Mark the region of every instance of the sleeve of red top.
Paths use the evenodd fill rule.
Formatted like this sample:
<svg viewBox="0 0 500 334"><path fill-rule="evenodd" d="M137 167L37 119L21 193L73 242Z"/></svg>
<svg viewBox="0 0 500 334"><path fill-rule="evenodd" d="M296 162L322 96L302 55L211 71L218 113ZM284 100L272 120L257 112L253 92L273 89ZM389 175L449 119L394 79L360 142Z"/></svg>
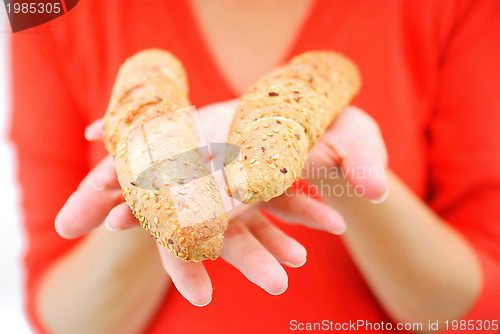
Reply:
<svg viewBox="0 0 500 334"><path fill-rule="evenodd" d="M464 319L471 320L500 320L500 122L500 2L496 0L491 1L470 1L459 15L452 30L441 63L440 89L437 102L437 108L430 125L430 150L432 195L430 199L431 206L445 219L459 230L475 249L482 267L483 277L482 291L476 303Z"/></svg>
<svg viewBox="0 0 500 334"><path fill-rule="evenodd" d="M58 31L46 32L52 27L45 25L25 33L14 34L11 38L13 90L13 109L10 128L10 135L16 150L18 170L18 176L22 194L22 203L26 244L24 263L26 276L26 296L28 317L38 332L44 332L35 310L35 303L37 286L44 273L51 264L73 246L78 240L65 240L56 234L53 223L58 211L86 173L87 146L83 137L84 123L71 96L61 64L65 61L64 51L59 48L57 43Z"/></svg>

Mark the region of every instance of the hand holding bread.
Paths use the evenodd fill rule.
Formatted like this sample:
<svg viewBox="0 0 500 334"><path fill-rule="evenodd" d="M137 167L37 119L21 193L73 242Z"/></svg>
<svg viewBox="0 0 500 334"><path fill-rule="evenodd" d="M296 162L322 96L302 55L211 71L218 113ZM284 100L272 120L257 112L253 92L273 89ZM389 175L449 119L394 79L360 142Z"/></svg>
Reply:
<svg viewBox="0 0 500 334"><path fill-rule="evenodd" d="M188 88L184 71L179 61L168 52L153 49L140 52L127 60L120 69L105 118L104 141L109 152L114 157L118 179L125 199L135 217L170 253L186 261L200 261L217 258L222 250L223 234L228 224L221 198L214 180L202 162L192 120L189 114ZM228 141L240 150L228 150L226 157L227 192L244 203L252 203L261 200L267 201L283 193L298 177L310 150L336 116L359 90L360 80L357 68L350 60L336 53L325 51L312 51L293 58L290 63L277 69L260 80L242 97L230 129Z"/></svg>
<svg viewBox="0 0 500 334"><path fill-rule="evenodd" d="M351 61L340 54L328 51L310 51L295 57L287 64L276 69L262 78L250 88L241 100L231 125L228 142L240 147L240 153L234 162L225 166L228 183L226 190L228 194L247 204L262 200L267 201L281 194L297 180L306 161L308 153L334 119L348 104L360 89L361 81L357 66ZM232 161L234 153L229 150L225 156Z"/></svg>
<svg viewBox="0 0 500 334"><path fill-rule="evenodd" d="M299 267L306 261L306 250L296 239L287 235L277 226L268 221L259 211L263 209L284 222L300 225L337 234L342 233L346 228L341 215L329 206L302 193L297 193L293 196L280 196L271 201L252 207L243 215L231 221L224 235L224 247L221 254L225 261L238 270L250 281L272 294L278 294L286 289L287 276L281 265ZM59 234L66 238L76 238L90 231L101 224L104 219L111 229L125 229L137 226L137 218L132 215L129 206L123 200L115 171L116 163L108 156L89 173L58 214L55 224ZM309 158L326 166L338 166L339 161L330 160L332 148L348 159L344 163L356 163L354 167L358 166L357 152L384 152L383 140L374 120L358 108L347 108L314 147ZM165 269L179 291L185 298L198 305L204 304L211 299L213 289L209 277L202 263L186 262L170 254L162 245L159 250ZM204 119L211 119L213 124L221 125L219 118L231 118L234 114L235 103L228 101L207 106L200 109ZM102 121L97 121L86 129L86 139L98 142L102 137ZM372 187L372 180L362 180L368 188L374 190L368 198L377 198L385 188L386 180L380 180L377 187ZM144 160L148 166L155 166L148 155ZM153 124L160 124L161 116L151 118ZM381 168L384 168L385 157L381 157ZM220 140L220 127L215 140ZM355 143L356 151L351 151L352 143ZM151 112L150 107L139 110ZM145 204L159 205L151 201ZM207 138L209 142L214 142L213 138ZM222 132L230 132L224 127ZM339 143L335 138L343 138ZM120 124L117 118L114 124ZM113 127L106 130L113 132ZM115 158L119 151L114 151ZM94 184L97 179L99 187ZM155 146L150 146L153 152ZM90 213L88 207L93 207Z"/></svg>

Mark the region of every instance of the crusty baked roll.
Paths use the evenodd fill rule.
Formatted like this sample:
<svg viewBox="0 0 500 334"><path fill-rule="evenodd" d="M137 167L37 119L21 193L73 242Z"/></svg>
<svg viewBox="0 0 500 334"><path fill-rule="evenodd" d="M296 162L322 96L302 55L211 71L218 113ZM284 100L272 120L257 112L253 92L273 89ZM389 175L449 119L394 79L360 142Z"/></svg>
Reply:
<svg viewBox="0 0 500 334"><path fill-rule="evenodd" d="M235 154L240 154L233 163L227 165L225 169L227 180L226 190L229 195L247 204L262 200L267 201L282 194L298 178L307 158L308 152L339 113L360 90L361 80L357 66L343 55L329 51L310 51L294 57L289 63L273 71L254 84L241 99L230 128L228 142L241 148L239 153L229 149L226 153L226 160L231 161L235 159Z"/></svg>
<svg viewBox="0 0 500 334"><path fill-rule="evenodd" d="M186 261L201 261L207 259L216 259L222 250L223 234L227 227L228 222L217 184L202 161L188 97L188 89L185 72L180 62L170 53L156 49L142 51L127 59L120 69L112 92L111 99L104 120L104 141L107 149L114 158L118 178L125 200L143 228L150 232L169 252Z"/></svg>

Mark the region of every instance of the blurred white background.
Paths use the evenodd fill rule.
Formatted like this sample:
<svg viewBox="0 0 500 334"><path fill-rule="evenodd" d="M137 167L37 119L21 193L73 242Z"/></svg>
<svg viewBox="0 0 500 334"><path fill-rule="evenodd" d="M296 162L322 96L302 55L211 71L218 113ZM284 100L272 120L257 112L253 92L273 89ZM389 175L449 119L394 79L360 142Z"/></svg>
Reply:
<svg viewBox="0 0 500 334"><path fill-rule="evenodd" d="M0 322L0 334L27 334L32 333L25 319L23 307L22 287L23 283L22 266L22 256L23 246L18 205L18 198L19 194L16 188L14 158L11 146L6 138L7 127L9 123L9 63L8 41L11 33L8 27L8 19L3 4L0 4L0 38L0 176L2 180L2 190L0 194Z"/></svg>

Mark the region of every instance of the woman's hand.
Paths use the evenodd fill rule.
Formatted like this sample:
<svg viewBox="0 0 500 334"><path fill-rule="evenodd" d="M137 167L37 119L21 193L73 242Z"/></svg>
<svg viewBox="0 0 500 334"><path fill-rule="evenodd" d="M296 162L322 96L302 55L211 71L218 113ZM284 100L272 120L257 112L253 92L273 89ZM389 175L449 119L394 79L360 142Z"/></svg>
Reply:
<svg viewBox="0 0 500 334"><path fill-rule="evenodd" d="M383 202L388 194L388 187L386 171L387 163L387 153L381 133L375 120L364 111L354 106L348 106L328 128L322 138L318 141L309 154L307 163L302 175L313 182L326 178L330 179L345 178L356 192L375 203Z"/></svg>
<svg viewBox="0 0 500 334"><path fill-rule="evenodd" d="M224 248L221 257L241 271L248 279L272 294L280 294L287 289L287 276L281 264L297 268L306 262L306 249L271 223L260 213L261 205L246 206L242 204L227 213L231 221L225 234ZM107 156L87 175L78 188L70 197L56 218L55 227L59 234L66 238L76 238L99 226L103 222L109 230L117 230L140 226L123 200L111 157ZM195 305L206 305L211 299L212 290L211 283L202 263L185 262L174 257L162 247L158 247L164 267L181 294ZM308 226L336 233L344 231L343 220L336 212L320 202L312 201L302 195L293 197L285 202L278 200L265 206L277 216L293 217L290 222L304 223ZM213 105L200 110L200 122L206 142L225 142L227 130L221 130L222 121L228 129L232 114L236 105L234 101ZM87 127L85 135L88 140L101 140L102 130L102 119ZM224 152L212 152L212 158L219 154ZM312 211L306 210L306 206L316 209Z"/></svg>
<svg viewBox="0 0 500 334"><path fill-rule="evenodd" d="M271 294L280 294L287 289L287 275L280 264L298 268L306 262L306 252L305 248L268 221L259 210L264 210L289 223L301 224L311 228L324 230L334 234L340 234L346 229L341 216L332 208L306 195L297 192L289 196L281 196L268 202L255 205L238 205L235 209L227 211L230 223L225 233L224 246L221 257L241 271L248 279ZM140 226L123 200L117 180L112 159L108 156L91 171L71 196L56 218L55 226L59 234L66 238L74 238L83 235L104 222L108 229L117 230ZM348 108L335 124L330 127L321 141L317 143L310 155L306 171L311 171L314 167L332 168L337 166L356 168L381 168L380 175L384 176L385 150L375 123L365 113L355 108ZM211 283L202 263L185 262L174 257L162 247L158 246L164 267L181 294L193 304L201 306L210 303L212 290ZM204 107L199 112L199 123L207 143L226 142L227 132L237 101L233 100ZM353 183L368 187L371 198L380 197L386 188L383 177L366 180L352 177ZM85 135L88 140L101 140L102 132L102 120L98 120L86 129ZM211 152L213 158L222 152ZM357 125L361 127L359 132L354 131Z"/></svg>

